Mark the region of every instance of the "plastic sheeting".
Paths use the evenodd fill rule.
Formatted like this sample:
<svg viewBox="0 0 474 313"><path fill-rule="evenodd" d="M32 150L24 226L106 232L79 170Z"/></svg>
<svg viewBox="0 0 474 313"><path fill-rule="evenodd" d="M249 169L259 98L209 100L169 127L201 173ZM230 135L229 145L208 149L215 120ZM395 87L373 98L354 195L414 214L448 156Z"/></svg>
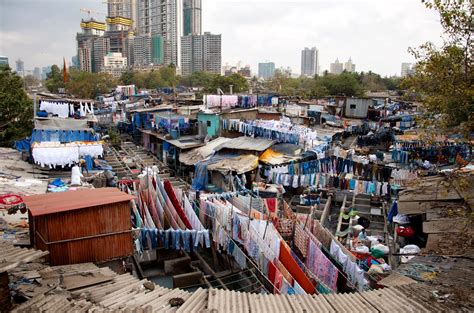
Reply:
<svg viewBox="0 0 474 313"><path fill-rule="evenodd" d="M31 142L47 142L52 141L69 143L67 142L86 141L97 141L98 137L94 134L92 130L91 131L75 130L50 130L34 129L31 138Z"/></svg>

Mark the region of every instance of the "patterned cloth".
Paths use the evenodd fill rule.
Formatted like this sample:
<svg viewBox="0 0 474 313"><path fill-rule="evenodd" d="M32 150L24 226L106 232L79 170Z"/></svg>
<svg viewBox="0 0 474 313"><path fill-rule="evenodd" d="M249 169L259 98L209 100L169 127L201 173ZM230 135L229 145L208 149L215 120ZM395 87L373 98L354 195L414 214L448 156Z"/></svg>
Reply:
<svg viewBox="0 0 474 313"><path fill-rule="evenodd" d="M295 226L294 245L298 248L304 258L306 258L307 254L308 247L309 237L307 233L300 224L299 224Z"/></svg>
<svg viewBox="0 0 474 313"><path fill-rule="evenodd" d="M337 290L337 285L338 271L336 267L332 263L324 254L318 246L314 242L310 241L309 247L309 251L308 256L306 261L306 265L311 272L329 288L335 291Z"/></svg>

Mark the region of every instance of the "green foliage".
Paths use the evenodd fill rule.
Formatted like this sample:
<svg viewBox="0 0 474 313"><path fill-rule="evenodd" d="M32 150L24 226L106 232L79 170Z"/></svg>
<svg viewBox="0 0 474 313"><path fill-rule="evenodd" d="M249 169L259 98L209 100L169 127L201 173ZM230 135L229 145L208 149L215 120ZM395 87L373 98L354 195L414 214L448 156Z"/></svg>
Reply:
<svg viewBox="0 0 474 313"><path fill-rule="evenodd" d="M101 94L108 93L111 88L115 87L117 83L114 78L110 75L105 73L93 73L75 70L71 70L68 75L68 81L66 85L67 91L73 95L80 98L89 99L94 98Z"/></svg>
<svg viewBox="0 0 474 313"><path fill-rule="evenodd" d="M472 35L474 30L473 21L473 2L466 0L433 0L424 2L427 8L436 10L440 15L440 19L444 34L447 35L441 48L437 48L430 43L426 43L416 49L409 49L417 60L414 75L406 79L403 84L411 93L418 94L425 110L424 124L433 128L445 131L449 129L466 135L474 130L474 90L473 86L474 76L472 70L473 50Z"/></svg>
<svg viewBox="0 0 474 313"><path fill-rule="evenodd" d="M264 83L264 89L270 91L279 93L283 95L294 96L305 98L315 98L327 96L363 96L366 91L374 91L397 90L400 84L400 79L393 77L382 77L378 74L370 72L366 73L354 73L344 72L339 75L331 74L326 71L323 75L312 78L305 77L293 78L285 74L277 69L273 78ZM257 85L256 81L252 80L252 86Z"/></svg>
<svg viewBox="0 0 474 313"><path fill-rule="evenodd" d="M229 76L216 75L211 81L210 84L204 87L204 91L210 93L215 93L218 87L225 92L230 92L230 85L232 85L233 91L235 93L248 91L249 86L247 80L242 76L238 74L233 74Z"/></svg>
<svg viewBox="0 0 474 313"><path fill-rule="evenodd" d="M172 66L167 67L163 67L157 70L153 70L148 72L138 72L128 71L122 74L119 82L125 85L134 84L139 88L153 89L160 87L171 87L175 86L179 83L179 79L176 74L176 69Z"/></svg>
<svg viewBox="0 0 474 313"><path fill-rule="evenodd" d="M110 140L111 145L117 148L120 147L121 143L121 138L116 128L109 128L107 132L109 136Z"/></svg>
<svg viewBox="0 0 474 313"><path fill-rule="evenodd" d="M356 73L350 73L344 72L339 75L335 75L329 74L325 76L316 78L316 81L326 88L329 94L334 96L338 95L347 96L362 96L364 93L364 89L360 82L358 81Z"/></svg>
<svg viewBox="0 0 474 313"><path fill-rule="evenodd" d="M219 76L219 74L207 72L195 72L190 75L182 77L181 76L180 83L180 84L189 87L200 87L204 88L210 86L215 77Z"/></svg>
<svg viewBox="0 0 474 313"><path fill-rule="evenodd" d="M31 134L33 125L32 121L33 109L32 101L28 97L23 87L23 81L19 76L12 72L8 66L0 67L0 146L11 146L15 140L21 139Z"/></svg>
<svg viewBox="0 0 474 313"><path fill-rule="evenodd" d="M64 88L65 84L63 80L63 74L61 69L56 65L52 65L51 70L51 72L47 74L47 78L45 82L45 86L50 92L54 93L58 93L58 89L60 88Z"/></svg>

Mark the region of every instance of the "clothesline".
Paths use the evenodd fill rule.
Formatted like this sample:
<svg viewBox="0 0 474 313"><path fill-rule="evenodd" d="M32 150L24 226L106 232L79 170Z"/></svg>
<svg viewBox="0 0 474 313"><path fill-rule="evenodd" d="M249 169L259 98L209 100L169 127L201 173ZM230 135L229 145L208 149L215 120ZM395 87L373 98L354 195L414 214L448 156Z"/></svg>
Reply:
<svg viewBox="0 0 474 313"><path fill-rule="evenodd" d="M291 162L287 165L279 166L266 167L265 174L267 177L274 174L304 175L318 173L323 173L338 174L345 173L347 174L352 173L367 180L389 181L391 176L392 168L387 166L369 163L365 164L349 159L344 159L340 157L331 156L321 159L298 162Z"/></svg>

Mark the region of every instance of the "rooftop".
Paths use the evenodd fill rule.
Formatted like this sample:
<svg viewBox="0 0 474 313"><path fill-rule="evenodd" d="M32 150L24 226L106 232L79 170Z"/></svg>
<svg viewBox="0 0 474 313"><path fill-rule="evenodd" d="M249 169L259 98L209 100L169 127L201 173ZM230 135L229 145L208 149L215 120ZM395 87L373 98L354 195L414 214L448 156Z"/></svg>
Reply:
<svg viewBox="0 0 474 313"><path fill-rule="evenodd" d="M270 147L276 142L268 139L260 138L255 138L243 136L241 137L235 138L220 145L215 148L215 151L219 151L223 149L243 150L263 152Z"/></svg>
<svg viewBox="0 0 474 313"><path fill-rule="evenodd" d="M58 193L51 193L24 197L24 201L32 216L39 216L75 210L97 206L132 200L134 197L124 193L115 188L101 188L97 189L85 189L74 191L69 191Z"/></svg>

